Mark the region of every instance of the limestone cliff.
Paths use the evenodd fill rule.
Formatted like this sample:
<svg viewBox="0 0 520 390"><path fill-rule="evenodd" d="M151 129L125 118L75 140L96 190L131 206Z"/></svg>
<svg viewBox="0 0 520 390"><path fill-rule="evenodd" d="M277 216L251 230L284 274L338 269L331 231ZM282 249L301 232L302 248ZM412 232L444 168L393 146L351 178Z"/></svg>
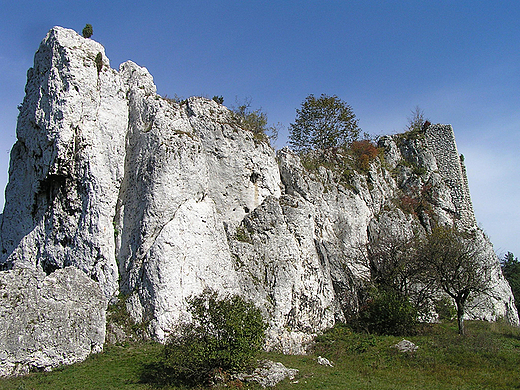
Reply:
<svg viewBox="0 0 520 390"><path fill-rule="evenodd" d="M421 137L389 136L379 140L385 155L373 161L367 171L308 165L286 148L276 154L269 144L241 126L239 119L224 106L204 98L191 98L178 103L158 96L149 71L129 61L112 70L101 45L58 26L50 31L36 52L34 67L29 70L25 97L18 120L17 139L11 154L10 179L6 192L6 204L0 220L1 262L4 268L31 268L51 274L57 269L74 265L98 283L108 300L121 292L135 321L146 323L156 339L163 340L178 322L186 316L184 299L209 287L224 293L239 293L256 302L270 321L269 347L297 353L311 336L357 310L359 289L368 281L370 274L358 251L374 236L390 229L407 237L418 230L427 231L432 222L456 223L479 232L486 244L489 262L495 265L495 298L486 299L486 307L471 314L476 317L494 319L501 315L518 324L511 291L501 273L491 245L477 228L473 213L464 166L458 154L451 126L433 125ZM104 63L95 64L99 52Z"/></svg>

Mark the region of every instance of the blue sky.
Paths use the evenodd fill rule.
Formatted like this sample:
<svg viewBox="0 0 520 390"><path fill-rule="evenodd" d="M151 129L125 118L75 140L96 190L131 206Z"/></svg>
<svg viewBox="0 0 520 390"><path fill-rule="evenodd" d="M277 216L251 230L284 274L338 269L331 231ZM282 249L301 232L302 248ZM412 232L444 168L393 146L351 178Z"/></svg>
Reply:
<svg viewBox="0 0 520 390"><path fill-rule="evenodd" d="M17 106L23 99L27 71L40 42L51 27L57 25L81 31L86 23L94 25L93 39L102 43L113 68L129 59L149 69L161 95L188 97L194 95L223 95L226 105L235 105L235 99L251 98L253 108L263 108L272 123L280 122L287 127L295 119L295 111L308 94L335 94L351 105L363 130L373 135L399 132L403 130L413 109L419 105L433 123L453 124L460 153L465 155L471 193L477 220L490 237L498 254L509 251L520 257L520 100L520 1L370 1L246 1L53 1L0 1L0 188L4 188L7 181L9 151L15 140ZM287 135L285 130L276 145L283 146Z"/></svg>

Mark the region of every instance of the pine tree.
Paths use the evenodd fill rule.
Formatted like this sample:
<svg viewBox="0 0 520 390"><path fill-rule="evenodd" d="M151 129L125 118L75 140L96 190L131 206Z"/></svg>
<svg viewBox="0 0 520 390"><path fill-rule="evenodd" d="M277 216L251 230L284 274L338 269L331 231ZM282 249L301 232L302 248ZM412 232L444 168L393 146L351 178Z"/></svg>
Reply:
<svg viewBox="0 0 520 390"><path fill-rule="evenodd" d="M93 34L93 29L91 24L86 24L83 30L82 29L82 34L84 38L90 38Z"/></svg>

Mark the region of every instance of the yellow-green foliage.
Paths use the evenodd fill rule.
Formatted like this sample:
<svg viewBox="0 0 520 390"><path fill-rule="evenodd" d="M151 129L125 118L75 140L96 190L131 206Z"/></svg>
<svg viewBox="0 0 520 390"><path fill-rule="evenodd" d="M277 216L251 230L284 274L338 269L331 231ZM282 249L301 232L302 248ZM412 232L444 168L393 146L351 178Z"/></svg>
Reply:
<svg viewBox="0 0 520 390"><path fill-rule="evenodd" d="M250 99L246 99L246 101L238 106L233 108L233 118L241 128L252 132L255 140L262 142L275 141L278 135L278 130L281 124L268 126L268 121L267 114L260 109L252 110L250 109L251 104Z"/></svg>

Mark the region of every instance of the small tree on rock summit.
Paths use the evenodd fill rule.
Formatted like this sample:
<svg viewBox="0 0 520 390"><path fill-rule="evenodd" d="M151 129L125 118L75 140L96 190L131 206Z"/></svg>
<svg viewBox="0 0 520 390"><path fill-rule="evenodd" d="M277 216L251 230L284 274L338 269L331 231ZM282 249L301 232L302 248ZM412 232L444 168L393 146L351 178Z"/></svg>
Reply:
<svg viewBox="0 0 520 390"><path fill-rule="evenodd" d="M299 152L303 152L311 150L345 147L358 138L360 131L358 126L358 122L352 109L348 104L334 95L330 96L323 94L318 98L311 94L303 102L300 109L296 109L296 116L295 123L289 125L289 143L292 148Z"/></svg>
<svg viewBox="0 0 520 390"><path fill-rule="evenodd" d="M93 34L93 29L91 24L86 24L83 30L82 29L82 34L84 38L90 38Z"/></svg>

